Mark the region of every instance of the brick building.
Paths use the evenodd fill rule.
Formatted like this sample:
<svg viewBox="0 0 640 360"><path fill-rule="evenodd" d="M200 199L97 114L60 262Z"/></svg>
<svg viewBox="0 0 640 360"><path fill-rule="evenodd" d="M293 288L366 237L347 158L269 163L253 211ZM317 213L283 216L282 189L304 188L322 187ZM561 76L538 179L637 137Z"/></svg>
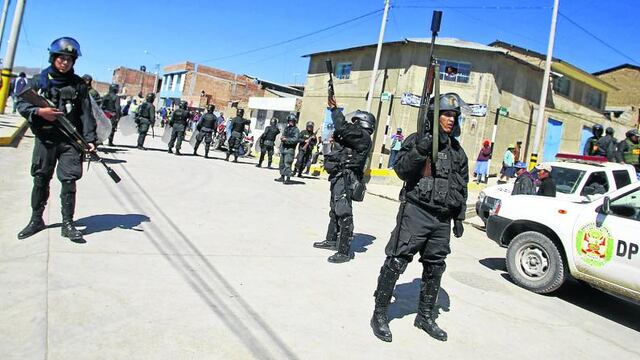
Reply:
<svg viewBox="0 0 640 360"><path fill-rule="evenodd" d="M165 66L163 72L162 85L160 91L160 106L171 106L182 100L187 101L190 107L203 108L210 104L215 105L218 110L232 114L231 107L247 108L249 97L264 95L264 89L252 78L207 66L188 62Z"/></svg>
<svg viewBox="0 0 640 360"><path fill-rule="evenodd" d="M593 75L609 83L619 89L609 93L607 99L605 111L607 111L609 117L628 118L637 126L640 122L640 67L629 64L623 64L618 66L592 73Z"/></svg>
<svg viewBox="0 0 640 360"><path fill-rule="evenodd" d="M124 67L118 67L113 72L112 83L119 84L121 94L128 96L134 96L141 92L144 94L151 92L157 93L158 92L153 90L156 82L156 74L128 68Z"/></svg>

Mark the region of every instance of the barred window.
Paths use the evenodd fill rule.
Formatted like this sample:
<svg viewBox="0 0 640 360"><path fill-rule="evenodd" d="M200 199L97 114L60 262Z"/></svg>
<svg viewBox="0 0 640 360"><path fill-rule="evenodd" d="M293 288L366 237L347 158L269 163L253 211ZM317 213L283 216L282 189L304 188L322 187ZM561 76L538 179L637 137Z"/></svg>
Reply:
<svg viewBox="0 0 640 360"><path fill-rule="evenodd" d="M439 59L440 67L440 79L443 80L461 83L468 83L470 75L471 65L470 63L456 61L443 59Z"/></svg>

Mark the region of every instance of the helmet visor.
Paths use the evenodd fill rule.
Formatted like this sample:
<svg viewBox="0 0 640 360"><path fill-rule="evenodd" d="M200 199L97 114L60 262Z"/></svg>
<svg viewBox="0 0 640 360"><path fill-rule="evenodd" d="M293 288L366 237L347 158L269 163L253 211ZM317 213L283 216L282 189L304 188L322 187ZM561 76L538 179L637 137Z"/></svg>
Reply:
<svg viewBox="0 0 640 360"><path fill-rule="evenodd" d="M75 39L67 37L63 37L56 40L52 43L49 52L59 54L75 54L77 57L82 56L79 43Z"/></svg>

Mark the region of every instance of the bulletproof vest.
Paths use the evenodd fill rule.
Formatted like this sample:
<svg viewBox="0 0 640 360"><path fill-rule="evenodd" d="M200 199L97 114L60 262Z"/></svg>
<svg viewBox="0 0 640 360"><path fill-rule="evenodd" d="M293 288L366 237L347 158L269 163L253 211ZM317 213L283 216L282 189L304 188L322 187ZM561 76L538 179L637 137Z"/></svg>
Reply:
<svg viewBox="0 0 640 360"><path fill-rule="evenodd" d="M215 127L217 119L215 115L210 113L206 113L201 119L201 126L202 128L215 129Z"/></svg>
<svg viewBox="0 0 640 360"><path fill-rule="evenodd" d="M107 111L115 113L117 111L116 106L116 102L120 100L119 99L117 95L110 93L109 92L102 100L102 108Z"/></svg>
<svg viewBox="0 0 640 360"><path fill-rule="evenodd" d="M283 133L283 137L288 138L293 138L296 133L297 128L294 126L288 126L284 128ZM283 143L282 146L287 147L287 148L294 147L295 149L296 144L292 145L288 145Z"/></svg>
<svg viewBox="0 0 640 360"><path fill-rule="evenodd" d="M80 118L80 115L82 111L82 103L81 84L76 84L59 88L53 87L45 91L43 95L54 103L56 108L64 112L67 119L82 133L83 124ZM34 133L38 130L43 130L44 132L57 131L57 126L44 120L43 120L33 124L35 128Z"/></svg>
<svg viewBox="0 0 640 360"><path fill-rule="evenodd" d="M245 123L245 119L241 117L235 117L232 121L232 132L236 132L240 133L244 132Z"/></svg>
<svg viewBox="0 0 640 360"><path fill-rule="evenodd" d="M178 109L174 111L173 120L174 124L187 124L188 116L189 115L187 111L183 109Z"/></svg>
<svg viewBox="0 0 640 360"><path fill-rule="evenodd" d="M262 137L264 141L275 141L276 138L279 132L277 128L277 127L269 125L270 126L267 126L262 136Z"/></svg>
<svg viewBox="0 0 640 360"><path fill-rule="evenodd" d="M640 143L636 144L629 139L625 139L626 144L626 148L623 154L624 163L629 164L636 165L640 163Z"/></svg>
<svg viewBox="0 0 640 360"><path fill-rule="evenodd" d="M339 145L337 148L343 148L337 152L340 152L339 160L345 167L362 171L365 165L368 153L372 144L370 135L358 124L348 124L340 131L335 131L333 135L335 143Z"/></svg>
<svg viewBox="0 0 640 360"><path fill-rule="evenodd" d="M431 163L430 172L421 178L415 188L417 192L418 199L429 206L434 207L446 208L450 210L458 208L463 205L464 200L464 189L467 185L460 173L462 169L463 154L453 149L450 141L442 150L438 152L435 164Z"/></svg>
<svg viewBox="0 0 640 360"><path fill-rule="evenodd" d="M137 116L140 117L145 118L149 120L152 120L152 114L148 114L150 113L150 104L146 102L143 102L138 108L137 112Z"/></svg>

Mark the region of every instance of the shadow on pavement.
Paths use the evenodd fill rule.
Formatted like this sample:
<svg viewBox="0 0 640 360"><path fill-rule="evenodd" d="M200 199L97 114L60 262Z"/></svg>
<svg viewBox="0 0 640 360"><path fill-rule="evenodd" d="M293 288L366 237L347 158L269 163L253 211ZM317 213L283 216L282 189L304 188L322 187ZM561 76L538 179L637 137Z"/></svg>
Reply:
<svg viewBox="0 0 640 360"><path fill-rule="evenodd" d="M125 146L123 145L115 145L111 147L98 146L98 152L105 153L116 153L130 151L127 149L123 149L118 147L121 146Z"/></svg>
<svg viewBox="0 0 640 360"><path fill-rule="evenodd" d="M77 226L85 226L86 228L82 231L84 235L87 235L100 232L113 230L117 228L138 231L144 231L141 229L137 229L136 226L138 226L143 222L149 222L150 218L148 216L140 214L102 214L98 215L94 215L80 219L75 222Z"/></svg>
<svg viewBox="0 0 640 360"><path fill-rule="evenodd" d="M304 185L307 183L300 181L291 179L292 180L288 180L290 181L284 185Z"/></svg>
<svg viewBox="0 0 640 360"><path fill-rule="evenodd" d="M505 272L507 271L506 266L506 262L504 258L487 258L479 260L479 263L488 268L495 271L501 271Z"/></svg>
<svg viewBox="0 0 640 360"><path fill-rule="evenodd" d="M395 300L390 304L388 314L390 320L403 318L404 316L417 313L421 280L420 278L416 278L411 283L397 284L394 290L394 296ZM435 317L436 319L441 311L448 312L450 309L450 299L448 294L445 289L441 287L438 296L434 311Z"/></svg>
<svg viewBox="0 0 640 360"><path fill-rule="evenodd" d="M351 244L353 251L359 253L363 253L367 251L367 246L371 245L376 238L377 237L371 236L373 235L359 233L355 233Z"/></svg>
<svg viewBox="0 0 640 360"><path fill-rule="evenodd" d="M107 164L114 164L125 163L128 161L120 159L102 158L103 162Z"/></svg>
<svg viewBox="0 0 640 360"><path fill-rule="evenodd" d="M167 153L168 148L166 149L162 149L146 147L145 146L146 150L141 150L137 149L137 146L131 145L119 145L119 147L131 149L135 149L139 151L153 151Z"/></svg>

